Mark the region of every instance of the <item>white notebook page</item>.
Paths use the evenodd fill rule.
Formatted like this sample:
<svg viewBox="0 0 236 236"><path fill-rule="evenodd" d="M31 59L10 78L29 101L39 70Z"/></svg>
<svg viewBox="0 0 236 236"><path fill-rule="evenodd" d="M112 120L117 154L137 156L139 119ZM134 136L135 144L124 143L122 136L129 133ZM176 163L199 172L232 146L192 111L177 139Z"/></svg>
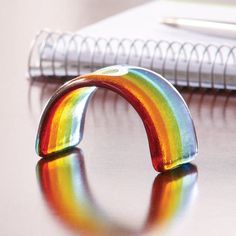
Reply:
<svg viewBox="0 0 236 236"><path fill-rule="evenodd" d="M79 73L86 73L101 67L113 64L130 64L145 67L156 71L164 76L174 84L181 85L221 88L228 88L235 89L236 85L236 53L234 40L223 37L216 37L212 35L201 34L197 32L167 26L160 23L163 17L187 17L213 20L234 21L236 8L232 7L226 7L219 5L209 5L181 2L159 1L155 1L108 18L78 31L76 36L69 33L56 33L55 39L51 37L52 33L48 32L43 41L38 43L36 50L38 50L40 66L36 63L32 67L31 74L36 75L56 75L61 76L65 75L78 76L78 64L79 66Z"/></svg>

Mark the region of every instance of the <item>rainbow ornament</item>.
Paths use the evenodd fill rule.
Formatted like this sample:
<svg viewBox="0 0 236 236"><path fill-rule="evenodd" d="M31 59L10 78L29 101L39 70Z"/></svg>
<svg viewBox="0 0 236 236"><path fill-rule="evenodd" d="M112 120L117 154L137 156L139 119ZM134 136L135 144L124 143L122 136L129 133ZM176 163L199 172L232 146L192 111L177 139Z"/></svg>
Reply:
<svg viewBox="0 0 236 236"><path fill-rule="evenodd" d="M115 66L107 67L90 74L80 76L66 83L54 94L48 103L43 113L37 134L36 149L38 154L45 157L59 152L64 151L77 145L82 140L86 109L90 97L96 91L97 87L101 87L109 89L123 96L134 108L140 116L146 129L153 166L156 170L160 172L174 168L184 163L191 162L197 153L197 140L194 125L187 106L183 99L176 89L165 79L156 73L139 67L117 65Z"/></svg>

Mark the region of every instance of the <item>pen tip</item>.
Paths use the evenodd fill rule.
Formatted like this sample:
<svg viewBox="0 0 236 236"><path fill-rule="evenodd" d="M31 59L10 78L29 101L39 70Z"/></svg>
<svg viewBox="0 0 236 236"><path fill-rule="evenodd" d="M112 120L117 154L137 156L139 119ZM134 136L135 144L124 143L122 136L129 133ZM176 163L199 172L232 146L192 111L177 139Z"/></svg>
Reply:
<svg viewBox="0 0 236 236"><path fill-rule="evenodd" d="M175 18L167 17L160 19L160 23L163 24L176 27L177 26L177 22Z"/></svg>

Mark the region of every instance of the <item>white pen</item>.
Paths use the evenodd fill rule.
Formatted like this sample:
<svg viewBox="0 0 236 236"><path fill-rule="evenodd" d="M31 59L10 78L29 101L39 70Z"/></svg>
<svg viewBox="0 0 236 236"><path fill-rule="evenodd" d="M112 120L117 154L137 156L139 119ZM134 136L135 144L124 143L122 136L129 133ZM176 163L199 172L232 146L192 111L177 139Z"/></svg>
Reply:
<svg viewBox="0 0 236 236"><path fill-rule="evenodd" d="M217 21L208 20L202 19L186 18L170 17L166 17L161 20L161 23L170 26L192 31L209 35L211 35L228 38L232 38L236 39L236 23L231 22Z"/></svg>

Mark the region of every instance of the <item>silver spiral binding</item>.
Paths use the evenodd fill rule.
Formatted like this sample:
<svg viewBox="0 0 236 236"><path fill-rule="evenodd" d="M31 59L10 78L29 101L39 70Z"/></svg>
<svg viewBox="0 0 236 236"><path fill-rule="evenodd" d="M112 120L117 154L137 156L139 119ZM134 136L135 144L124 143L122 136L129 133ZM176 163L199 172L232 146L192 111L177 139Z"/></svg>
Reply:
<svg viewBox="0 0 236 236"><path fill-rule="evenodd" d="M159 40L126 39L112 38L97 38L68 32L64 33L58 32L52 32L48 30L43 30L38 33L33 41L28 60L28 73L31 78L38 77L74 77L82 74L91 72L102 67L117 64L127 64L135 66L140 66L155 71L163 76L176 86L191 87L232 90L236 90L236 46L196 43Z"/></svg>

